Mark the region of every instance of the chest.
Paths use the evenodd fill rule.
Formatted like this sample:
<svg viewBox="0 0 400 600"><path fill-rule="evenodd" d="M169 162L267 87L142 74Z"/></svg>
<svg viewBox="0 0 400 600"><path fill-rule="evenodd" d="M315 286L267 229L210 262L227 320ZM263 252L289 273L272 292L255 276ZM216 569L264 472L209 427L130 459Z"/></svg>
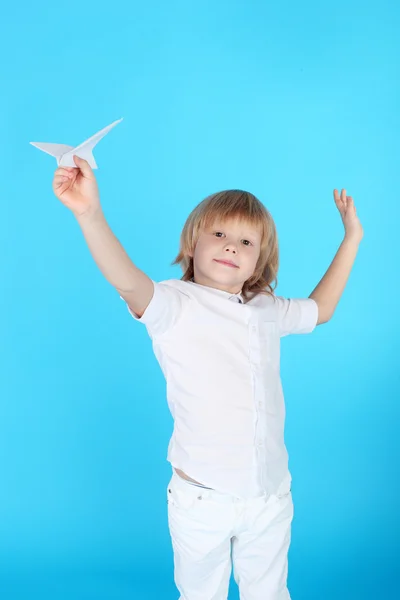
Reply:
<svg viewBox="0 0 400 600"><path fill-rule="evenodd" d="M278 368L280 357L280 339L277 325L273 313L258 309L236 304L227 308L226 304L220 311L214 307L200 306L196 311L186 314L163 343L164 351L172 362L191 366L191 370L197 366L205 372L210 372L218 369L227 372L237 371L247 367L269 365Z"/></svg>

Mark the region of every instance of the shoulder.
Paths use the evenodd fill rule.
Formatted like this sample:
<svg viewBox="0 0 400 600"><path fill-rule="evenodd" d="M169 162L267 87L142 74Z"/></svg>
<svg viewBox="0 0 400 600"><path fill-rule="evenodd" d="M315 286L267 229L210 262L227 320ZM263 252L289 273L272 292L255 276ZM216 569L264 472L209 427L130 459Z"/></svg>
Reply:
<svg viewBox="0 0 400 600"><path fill-rule="evenodd" d="M315 301L310 298L297 298L287 297L270 293L258 293L249 300L248 304L255 307L263 312L267 320L276 321L278 328L281 337L291 334L305 333L309 333L313 331L317 323L318 317L318 309Z"/></svg>
<svg viewBox="0 0 400 600"><path fill-rule="evenodd" d="M192 295L192 287L190 282L184 281L180 279L168 279L155 283L155 285L168 290L175 290L189 297Z"/></svg>
<svg viewBox="0 0 400 600"><path fill-rule="evenodd" d="M316 302L310 298L299 298L293 297L275 296L275 308L281 336L292 334L300 334L311 333L316 327L318 320L318 308Z"/></svg>
<svg viewBox="0 0 400 600"><path fill-rule="evenodd" d="M171 329L180 320L190 304L190 296L187 292L187 287L183 281L175 279L171 279L158 282L152 279L154 290L153 295L146 309L140 317L129 310L132 317L137 321L145 324L151 337L162 335Z"/></svg>
<svg viewBox="0 0 400 600"><path fill-rule="evenodd" d="M247 301L246 299L245 304L251 307L255 307L262 310L272 310L276 306L277 298L273 293L263 292L259 292L248 296Z"/></svg>

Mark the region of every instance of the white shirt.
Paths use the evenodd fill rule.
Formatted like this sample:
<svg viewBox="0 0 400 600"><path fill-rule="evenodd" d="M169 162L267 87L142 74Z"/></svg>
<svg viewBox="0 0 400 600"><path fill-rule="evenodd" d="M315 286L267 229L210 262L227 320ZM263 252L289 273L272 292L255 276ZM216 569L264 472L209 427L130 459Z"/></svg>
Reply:
<svg viewBox="0 0 400 600"><path fill-rule="evenodd" d="M288 467L288 455L284 441L285 408L280 375L280 337L294 333L309 333L316 327L319 309L313 299L287 299L282 297L259 294L245 302L241 296L191 282L172 279L160 283L154 282L154 294L144 314L139 318L128 308L134 319L145 324L153 344L153 349L166 380L167 400L174 422L173 433L169 445L167 459L171 464L205 486L241 497L251 497L274 493L285 493L290 490L291 476Z"/></svg>

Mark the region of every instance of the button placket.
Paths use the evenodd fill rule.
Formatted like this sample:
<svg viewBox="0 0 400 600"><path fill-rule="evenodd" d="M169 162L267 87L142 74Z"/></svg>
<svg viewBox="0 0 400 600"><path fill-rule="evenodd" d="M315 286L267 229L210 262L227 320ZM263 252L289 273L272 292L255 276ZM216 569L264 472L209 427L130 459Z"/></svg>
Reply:
<svg viewBox="0 0 400 600"><path fill-rule="evenodd" d="M265 486L266 472L266 463L264 437L265 431L265 425L263 422L263 418L265 411L263 410L264 404L262 393L263 387L260 382L261 374L259 370L262 363L262 351L258 324L253 322L249 324L250 363L253 392L254 409L256 414L255 423L254 439L255 449L257 476L260 484L263 488Z"/></svg>

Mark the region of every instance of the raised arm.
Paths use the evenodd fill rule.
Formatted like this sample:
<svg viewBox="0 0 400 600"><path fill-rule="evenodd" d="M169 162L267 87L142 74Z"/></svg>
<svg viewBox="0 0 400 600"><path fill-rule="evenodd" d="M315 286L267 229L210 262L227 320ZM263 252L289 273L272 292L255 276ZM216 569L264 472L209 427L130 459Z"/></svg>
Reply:
<svg viewBox="0 0 400 600"><path fill-rule="evenodd" d="M309 297L315 300L318 306L318 325L326 322L330 320L342 295L351 272L363 235L363 229L357 215L353 199L351 196L346 196L346 190L342 189L340 197L337 189L334 189L334 199L341 216L345 230L344 238L334 258L327 271Z"/></svg>
<svg viewBox="0 0 400 600"><path fill-rule="evenodd" d="M54 174L53 189L55 194L64 205L72 211L80 226L91 253L97 265L105 277L127 303L134 313L141 317L153 296L154 288L152 280L132 262L122 246L111 230L106 220L101 207L97 182L92 169L86 161L75 156L74 161L78 168L69 168L59 167Z"/></svg>

